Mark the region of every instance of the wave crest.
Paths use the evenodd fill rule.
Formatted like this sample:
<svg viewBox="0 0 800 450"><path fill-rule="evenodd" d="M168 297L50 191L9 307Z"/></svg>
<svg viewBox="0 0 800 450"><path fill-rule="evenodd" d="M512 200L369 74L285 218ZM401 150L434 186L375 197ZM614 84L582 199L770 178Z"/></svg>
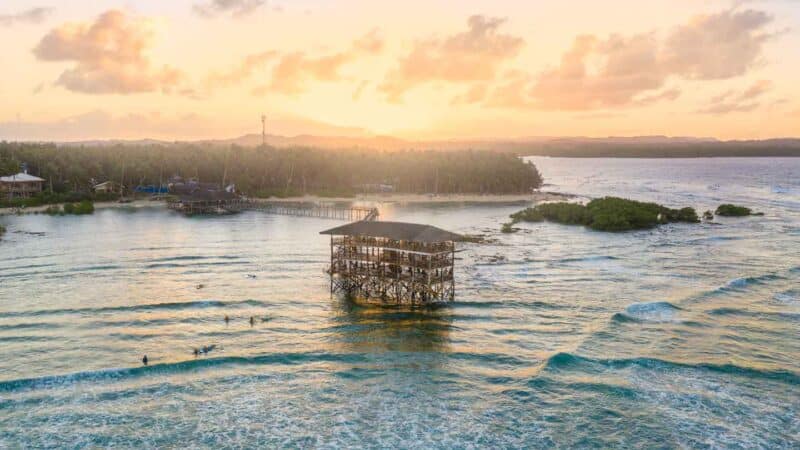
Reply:
<svg viewBox="0 0 800 450"><path fill-rule="evenodd" d="M610 369L641 368L661 371L675 369L684 369L705 371L757 379L762 379L778 381L794 385L800 385L800 374L786 370L770 370L739 366L731 364L693 363L674 362L661 359L644 357L612 359L597 359L585 357L565 352L560 352L550 357L546 362L543 370L567 371L571 370L590 371L600 371Z"/></svg>
<svg viewBox="0 0 800 450"><path fill-rule="evenodd" d="M315 362L338 362L357 363L366 361L366 357L360 354L352 353L335 354L325 353L275 353L250 357L236 356L198 359L131 368L117 368L80 372L64 375L58 375L33 378L9 380L0 382L0 392L10 392L22 390L51 388L81 382L91 382L116 381L148 375L159 375L191 372L202 369L234 364L245 365L268 365L272 364L287 365L292 365Z"/></svg>
<svg viewBox="0 0 800 450"><path fill-rule="evenodd" d="M111 312L135 312L157 310L179 310L201 308L233 307L242 306L266 306L266 303L258 300L249 300L229 302L213 300L197 300L199 301L177 302L169 302L149 304L121 306L102 307L92 308L71 308L38 310L14 312L0 312L0 318L41 316L65 314L95 314Z"/></svg>

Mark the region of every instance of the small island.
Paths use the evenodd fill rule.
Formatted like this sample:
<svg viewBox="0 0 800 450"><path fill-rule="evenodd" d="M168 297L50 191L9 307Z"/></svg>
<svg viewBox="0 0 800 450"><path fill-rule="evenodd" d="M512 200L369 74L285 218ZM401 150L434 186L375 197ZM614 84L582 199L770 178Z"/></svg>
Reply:
<svg viewBox="0 0 800 450"><path fill-rule="evenodd" d="M760 216L764 213L755 213L749 208L741 206L730 204L722 204L715 211L716 215L726 217L742 217L754 215Z"/></svg>
<svg viewBox="0 0 800 450"><path fill-rule="evenodd" d="M654 203L643 202L615 197L606 197L598 199L594 199L585 205L576 203L559 202L542 204L515 213L510 216L512 221L503 225L502 231L507 233L515 231L513 225L520 222L535 222L548 221L563 224L585 226L597 231L618 232L636 230L650 229L662 224L679 222L696 223L700 221L695 210L690 207L674 209Z"/></svg>

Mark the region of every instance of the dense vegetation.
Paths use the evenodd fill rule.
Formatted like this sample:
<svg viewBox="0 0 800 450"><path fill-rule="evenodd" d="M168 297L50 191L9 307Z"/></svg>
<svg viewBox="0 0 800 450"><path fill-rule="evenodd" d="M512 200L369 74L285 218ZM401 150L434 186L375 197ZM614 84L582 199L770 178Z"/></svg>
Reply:
<svg viewBox="0 0 800 450"><path fill-rule="evenodd" d="M563 202L542 204L518 212L511 215L512 223L504 225L503 231L508 232L512 231L511 225L522 221L531 222L549 221L564 224L586 226L595 230L616 232L632 230L649 229L661 224L675 222L682 222L695 223L699 221L696 211L692 208L672 209L653 203L649 203L613 197L607 197L590 201L587 205Z"/></svg>
<svg viewBox="0 0 800 450"><path fill-rule="evenodd" d="M753 213L751 209L741 206L730 204L721 204L716 210L716 214L720 216L736 217L740 217L753 215L757 215L760 213Z"/></svg>
<svg viewBox="0 0 800 450"><path fill-rule="evenodd" d="M391 184L398 193L461 193L506 194L526 193L541 186L542 178L534 165L523 161L514 154L488 151L462 151L458 152L426 151L323 150L307 148L279 149L268 147L249 148L234 146L223 148L217 146L186 144L138 146L59 147L51 144L0 143L0 175L18 172L21 163L27 163L30 173L46 179L46 188L57 194L72 192L88 192L92 182L112 180L129 187L165 183L171 175L197 179L202 182L235 183L238 190L252 196L314 194L326 196L352 195L366 185Z"/></svg>
<svg viewBox="0 0 800 450"><path fill-rule="evenodd" d="M67 214L72 215L79 215L92 214L94 211L94 206L92 202L88 200L85 200L77 203L66 203L62 206L54 205L48 207L44 212L45 214L54 215L63 215Z"/></svg>
<svg viewBox="0 0 800 450"><path fill-rule="evenodd" d="M78 203L84 201L110 201L119 199L119 195L114 193L93 193L87 190L78 192L72 191L62 193L46 191L32 197L10 199L0 198L0 207L33 207L53 204L68 203Z"/></svg>

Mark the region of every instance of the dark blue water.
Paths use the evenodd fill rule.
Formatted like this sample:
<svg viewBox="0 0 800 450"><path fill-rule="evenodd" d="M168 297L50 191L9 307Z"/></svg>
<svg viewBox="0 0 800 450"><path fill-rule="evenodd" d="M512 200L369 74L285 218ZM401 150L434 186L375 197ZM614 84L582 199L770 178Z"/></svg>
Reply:
<svg viewBox="0 0 800 450"><path fill-rule="evenodd" d="M316 234L337 222L249 213L221 218L185 218L157 208L102 210L89 217L0 216L9 231L0 243L0 447L178 447L480 447L797 448L800 435L800 159L591 160L535 159L552 189L589 196L616 195L706 210L728 201L763 211L766 216L717 220L717 224L671 225L651 231L609 234L552 224L523 224L521 233L501 234L498 226L523 205L381 204L384 219L426 222L464 233L487 235L489 244L463 244L457 260L457 301L450 307L428 310L389 309L355 305L329 295L325 268L329 253L327 237ZM196 358L192 349L214 344L212 352ZM139 361L145 352L152 362L144 368Z"/></svg>

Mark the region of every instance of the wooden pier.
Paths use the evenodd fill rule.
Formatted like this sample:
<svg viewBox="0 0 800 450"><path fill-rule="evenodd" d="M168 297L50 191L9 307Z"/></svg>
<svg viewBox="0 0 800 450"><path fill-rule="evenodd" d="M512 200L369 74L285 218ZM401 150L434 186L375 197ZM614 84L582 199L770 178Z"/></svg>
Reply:
<svg viewBox="0 0 800 450"><path fill-rule="evenodd" d="M170 208L188 215L207 214L228 214L246 211L260 211L270 214L331 219L351 222L358 221L372 221L378 219L379 213L378 208L346 206L293 202L273 202L240 198L234 199L205 201L195 201L187 199L183 199L169 203Z"/></svg>
<svg viewBox="0 0 800 450"><path fill-rule="evenodd" d="M243 211L261 211L270 214L304 217L310 217L349 221L371 221L377 219L379 213L377 208L332 205L305 203L257 201L246 199L242 199L231 202L227 207L234 212Z"/></svg>
<svg viewBox="0 0 800 450"><path fill-rule="evenodd" d="M277 203L245 201L238 207L242 210L262 211L271 214L330 219L349 221L349 222L366 220L367 221L375 220L379 214L377 208L360 207L329 205L321 205L297 203Z"/></svg>

